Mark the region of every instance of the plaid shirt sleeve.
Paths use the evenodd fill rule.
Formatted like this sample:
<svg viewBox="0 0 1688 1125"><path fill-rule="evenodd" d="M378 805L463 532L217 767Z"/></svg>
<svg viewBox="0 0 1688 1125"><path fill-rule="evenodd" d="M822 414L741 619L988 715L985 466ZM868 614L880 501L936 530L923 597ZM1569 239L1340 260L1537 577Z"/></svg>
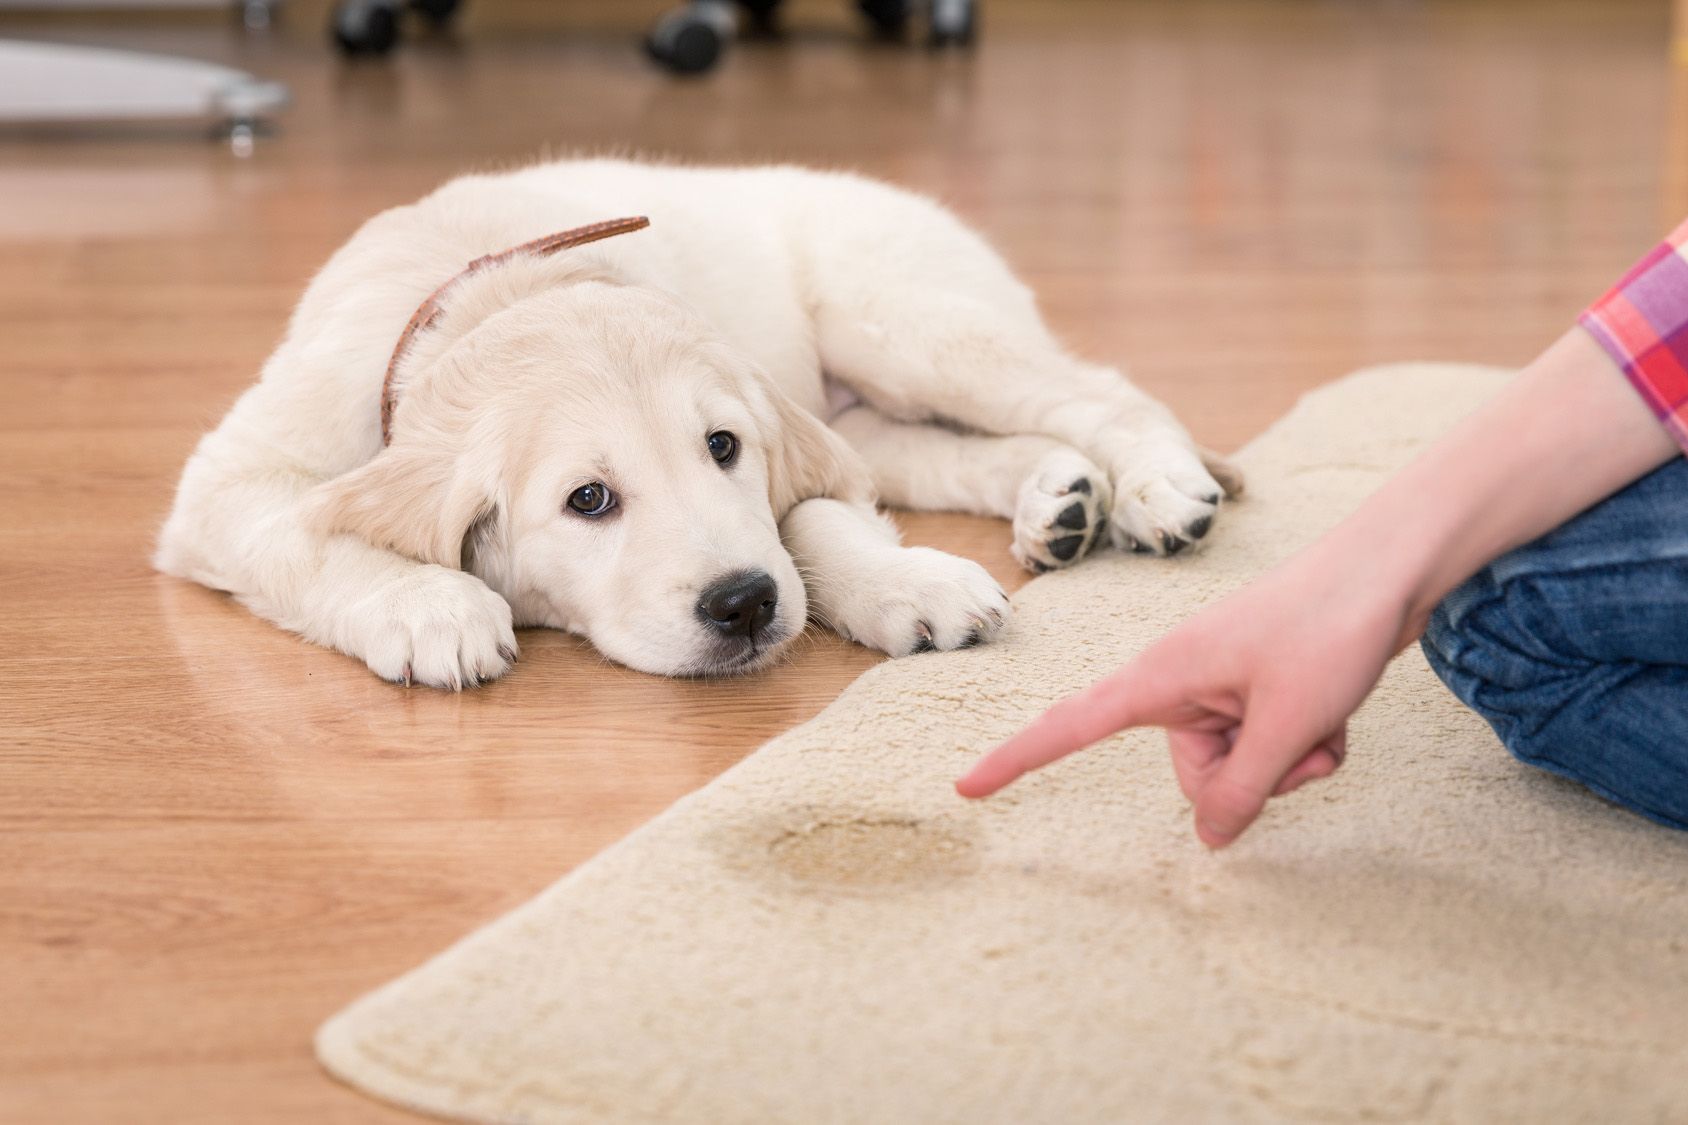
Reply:
<svg viewBox="0 0 1688 1125"><path fill-rule="evenodd" d="M1607 294L1584 311L1578 320L1607 351L1674 438L1688 452L1688 222L1683 224L1635 265Z"/></svg>

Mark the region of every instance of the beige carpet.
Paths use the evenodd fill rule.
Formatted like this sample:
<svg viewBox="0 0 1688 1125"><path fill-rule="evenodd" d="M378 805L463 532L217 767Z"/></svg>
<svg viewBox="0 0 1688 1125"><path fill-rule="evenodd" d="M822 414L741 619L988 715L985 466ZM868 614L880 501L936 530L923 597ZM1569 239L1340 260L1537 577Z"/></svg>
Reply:
<svg viewBox="0 0 1688 1125"><path fill-rule="evenodd" d="M984 804L963 803L949 785L974 756L1043 706L1111 668L1196 608L1310 539L1503 380L1491 369L1420 365L1367 372L1313 395L1242 455L1252 486L1199 556L1157 560L1106 554L1027 586L1006 640L986 648L886 663L865 674L835 704L522 907L334 1018L319 1033L319 1054L332 1073L378 1096L439 1114L483 1121L867 1122L1688 1121L1688 841L1512 762L1478 719L1461 710L1410 650L1353 724L1349 762L1338 776L1277 803L1234 850L1213 856L1196 845L1158 732L1130 734L1055 766Z"/></svg>

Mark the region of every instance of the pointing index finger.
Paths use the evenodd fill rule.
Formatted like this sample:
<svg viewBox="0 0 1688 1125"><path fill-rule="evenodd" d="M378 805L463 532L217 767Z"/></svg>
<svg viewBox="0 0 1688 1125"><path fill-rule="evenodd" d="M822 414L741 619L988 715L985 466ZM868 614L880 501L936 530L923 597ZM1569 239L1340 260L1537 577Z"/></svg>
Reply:
<svg viewBox="0 0 1688 1125"><path fill-rule="evenodd" d="M1134 664L1048 709L1031 724L984 756L956 784L957 793L973 799L990 795L1025 774L1068 755L1119 730L1152 721L1154 714L1148 704Z"/></svg>

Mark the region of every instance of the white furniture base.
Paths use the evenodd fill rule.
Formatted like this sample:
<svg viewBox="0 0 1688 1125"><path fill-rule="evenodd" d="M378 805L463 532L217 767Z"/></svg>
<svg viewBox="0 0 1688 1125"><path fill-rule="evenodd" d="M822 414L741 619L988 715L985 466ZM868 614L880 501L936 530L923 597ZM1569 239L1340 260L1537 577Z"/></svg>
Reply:
<svg viewBox="0 0 1688 1125"><path fill-rule="evenodd" d="M225 126L237 153L249 152L259 123L289 103L287 87L229 67L189 59L91 47L0 40L0 123L40 124L153 120L204 120Z"/></svg>

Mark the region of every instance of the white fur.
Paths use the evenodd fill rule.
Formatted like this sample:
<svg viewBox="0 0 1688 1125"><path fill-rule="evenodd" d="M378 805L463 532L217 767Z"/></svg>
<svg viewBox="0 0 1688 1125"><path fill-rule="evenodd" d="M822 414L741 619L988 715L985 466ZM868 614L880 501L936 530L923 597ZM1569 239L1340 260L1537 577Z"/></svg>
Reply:
<svg viewBox="0 0 1688 1125"><path fill-rule="evenodd" d="M930 200L859 177L786 168L694 169L605 160L551 163L508 174L468 176L369 221L311 282L263 375L189 459L156 556L159 569L227 591L276 624L361 658L383 677L455 688L501 675L516 654L512 625L546 625L583 634L608 656L647 671L684 675L760 667L813 617L894 655L987 640L1007 617L1006 598L978 565L933 551L903 548L873 508L877 488L902 506L979 511L1015 519L1015 556L1038 570L1069 563L1096 543L1105 514L1116 542L1162 552L1198 539L1234 471L1196 449L1169 413L1112 370L1069 357L1041 324L1032 297L984 242ZM650 230L478 272L449 293L443 316L406 355L392 447L382 449L377 405L388 355L418 303L473 258L566 228L636 213L651 217ZM724 638L698 616L701 593L724 574L764 571L779 591L773 621L756 637ZM563 507L574 488L601 480L620 498L612 515L592 521ZM726 471L709 458L705 442L718 429L737 434L743 452ZM831 430L829 397L852 405Z"/></svg>

